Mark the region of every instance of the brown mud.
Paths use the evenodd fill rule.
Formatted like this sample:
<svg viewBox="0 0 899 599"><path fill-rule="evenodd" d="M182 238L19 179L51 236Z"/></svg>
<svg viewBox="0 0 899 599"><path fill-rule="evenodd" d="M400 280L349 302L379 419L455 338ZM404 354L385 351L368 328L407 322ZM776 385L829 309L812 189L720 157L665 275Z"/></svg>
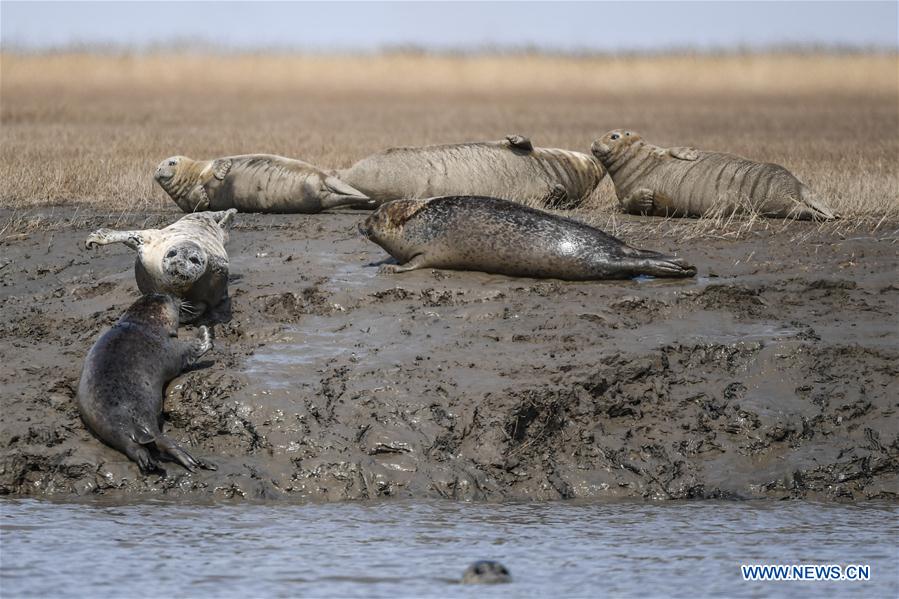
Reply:
<svg viewBox="0 0 899 599"><path fill-rule="evenodd" d="M689 223L672 221L665 236L658 239L659 219L621 217L633 245L679 254L700 269L696 279L580 283L510 278L479 273L422 270L399 275L377 274L386 253L357 234L358 212L315 215L239 216L231 240L231 321L214 325L215 347L197 368L171 382L165 402L165 431L195 454L218 464L218 471L190 473L171 463L164 474L140 475L136 465L91 436L79 419L73 397L89 345L136 298L132 252L116 245L92 252L82 248L85 235L98 226L159 226L177 215L165 212L128 223L84 213L56 227L8 236L0 242L0 493L11 495L279 499L295 501L402 497L486 500L584 498L806 498L830 500L896 499L899 495L899 267L896 223L851 238L802 222L780 230L749 231L737 239L710 238L678 241L677 230Z"/></svg>

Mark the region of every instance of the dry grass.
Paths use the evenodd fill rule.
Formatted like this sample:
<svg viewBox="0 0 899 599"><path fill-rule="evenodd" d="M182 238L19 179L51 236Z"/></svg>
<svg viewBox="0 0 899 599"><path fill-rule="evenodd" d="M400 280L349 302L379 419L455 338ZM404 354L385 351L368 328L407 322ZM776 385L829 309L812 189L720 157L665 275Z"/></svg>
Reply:
<svg viewBox="0 0 899 599"><path fill-rule="evenodd" d="M20 210L43 205L82 205L123 213L175 208L150 178L154 167L164 157L178 153L200 158L251 152L269 152L301 158L327 168L341 167L383 147L499 138L512 131L528 134L540 145L586 150L594 138L614 127L632 127L659 145L689 145L727 151L787 166L849 218L838 226L874 228L882 218L899 219L899 60L896 55L787 55L627 58L369 56L365 57L309 57L289 55L168 55L122 56L85 54L19 55L4 53L0 59L0 206ZM614 219L615 198L606 180L589 203L596 221ZM702 219L693 226L697 234L728 234L746 226L746 220Z"/></svg>

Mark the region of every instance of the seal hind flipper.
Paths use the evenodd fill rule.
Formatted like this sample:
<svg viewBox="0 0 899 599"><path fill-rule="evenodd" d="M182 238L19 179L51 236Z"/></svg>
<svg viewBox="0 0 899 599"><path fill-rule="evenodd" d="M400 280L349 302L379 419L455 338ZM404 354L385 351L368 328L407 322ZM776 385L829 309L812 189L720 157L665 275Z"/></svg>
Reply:
<svg viewBox="0 0 899 599"><path fill-rule="evenodd" d="M192 472L199 468L210 470L218 470L214 464L195 458L171 439L164 435L160 434L155 441L155 447L159 451L160 455L168 458L182 465L183 467Z"/></svg>
<svg viewBox="0 0 899 599"><path fill-rule="evenodd" d="M231 159L223 158L214 160L212 164L212 172L214 177L219 180L223 180L230 170L232 165Z"/></svg>
<svg viewBox="0 0 899 599"><path fill-rule="evenodd" d="M332 175L327 175L322 182L326 196L322 198L321 203L323 209L326 209L340 206L351 205L355 206L362 205L368 205L372 203L371 198L337 177Z"/></svg>

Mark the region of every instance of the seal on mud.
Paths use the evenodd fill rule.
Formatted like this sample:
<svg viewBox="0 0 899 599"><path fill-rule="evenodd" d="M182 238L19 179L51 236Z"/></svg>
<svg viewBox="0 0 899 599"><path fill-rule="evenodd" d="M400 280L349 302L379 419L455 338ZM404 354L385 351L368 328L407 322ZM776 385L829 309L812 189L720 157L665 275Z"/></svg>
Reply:
<svg viewBox="0 0 899 599"><path fill-rule="evenodd" d="M384 271L397 273L422 268L438 268L479 271L514 276L576 280L617 279L646 275L661 277L688 277L696 274L696 269L679 258L630 247L618 239L584 223L496 198L449 196L424 200L399 200L382 205L360 225L360 232L396 258L401 264L385 266Z"/></svg>
<svg viewBox="0 0 899 599"><path fill-rule="evenodd" d="M331 175L306 162L273 155L251 154L200 161L183 156L174 156L161 161L153 177L184 212L235 209L241 212L282 213L316 213L339 206L370 206L369 198L335 176Z"/></svg>
<svg viewBox="0 0 899 599"><path fill-rule="evenodd" d="M829 207L791 173L780 165L756 162L730 154L701 151L686 147L662 148L645 142L640 135L632 131L620 129L611 131L593 143L591 150L595 157L604 164L612 180L620 203L624 212L660 216L727 216L733 213L747 212L769 217L808 220L830 220L837 217Z"/></svg>
<svg viewBox="0 0 899 599"><path fill-rule="evenodd" d="M182 299L182 321L189 322L222 302L227 296L229 261L224 245L227 241L236 209L226 211L201 213L187 215L166 228L128 231L100 229L89 235L85 243L88 249L112 243L123 243L138 253L135 263L135 275L139 289L143 294L166 293Z"/></svg>
<svg viewBox="0 0 899 599"><path fill-rule="evenodd" d="M498 562L487 560L482 560L473 563L466 569L461 580L462 584L494 584L507 583L511 582L511 577L507 568Z"/></svg>
<svg viewBox="0 0 899 599"><path fill-rule="evenodd" d="M143 296L130 306L116 324L99 338L89 351L83 367L76 399L81 416L88 428L102 441L121 452L138 464L143 474L159 468L151 448L162 458L176 461L192 472L195 468L216 469L214 465L193 457L160 431L164 386L213 346L207 327L200 327L198 338L190 342L181 341L176 338L179 322L179 308L177 300L168 295L153 294Z"/></svg>

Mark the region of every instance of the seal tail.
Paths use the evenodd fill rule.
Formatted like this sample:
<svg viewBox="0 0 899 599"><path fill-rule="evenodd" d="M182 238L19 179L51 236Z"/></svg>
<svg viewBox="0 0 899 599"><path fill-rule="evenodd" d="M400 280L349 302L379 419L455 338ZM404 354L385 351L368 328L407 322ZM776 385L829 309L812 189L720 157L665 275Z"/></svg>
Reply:
<svg viewBox="0 0 899 599"><path fill-rule="evenodd" d="M322 208L326 209L341 206L368 206L374 208L375 204L373 200L366 195L335 176L329 175L323 180L323 191Z"/></svg>

